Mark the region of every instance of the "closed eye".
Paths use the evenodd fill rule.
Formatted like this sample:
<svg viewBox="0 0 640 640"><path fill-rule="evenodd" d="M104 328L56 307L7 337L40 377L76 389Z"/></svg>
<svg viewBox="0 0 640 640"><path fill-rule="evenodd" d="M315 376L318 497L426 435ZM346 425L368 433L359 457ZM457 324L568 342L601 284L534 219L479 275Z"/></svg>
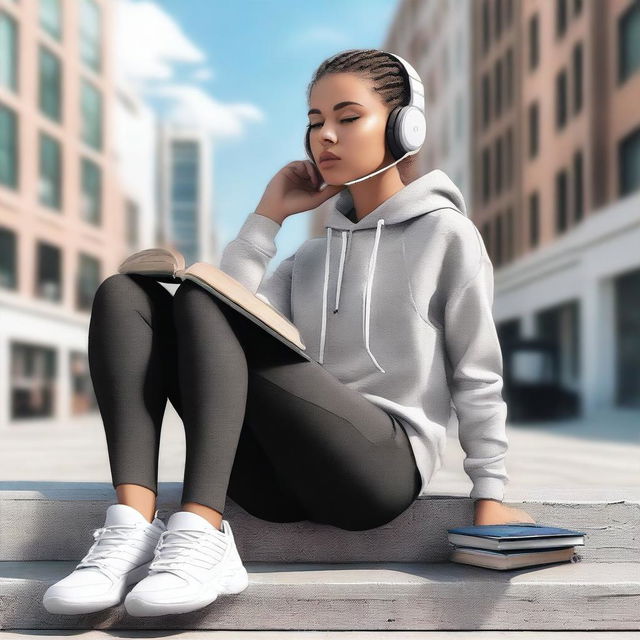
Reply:
<svg viewBox="0 0 640 640"><path fill-rule="evenodd" d="M340 120L340 122L352 122L360 118L358 117L350 117L352 118L348 118ZM316 127L321 126L322 123L316 123L307 125L308 130L309 129L316 128Z"/></svg>

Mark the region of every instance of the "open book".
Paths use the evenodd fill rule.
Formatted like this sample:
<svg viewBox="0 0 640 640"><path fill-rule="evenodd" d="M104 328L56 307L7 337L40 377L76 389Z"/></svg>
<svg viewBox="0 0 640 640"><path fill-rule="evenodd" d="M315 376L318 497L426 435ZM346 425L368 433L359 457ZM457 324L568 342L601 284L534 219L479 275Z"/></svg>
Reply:
<svg viewBox="0 0 640 640"><path fill-rule="evenodd" d="M214 265L204 262L196 262L185 268L185 257L177 250L166 248L150 248L132 254L121 263L118 269L118 273L131 273L150 276L160 281L167 282L189 279L219 298L248 318L308 361L313 360L307 353L299 332L293 323L273 306L248 289L238 281Z"/></svg>

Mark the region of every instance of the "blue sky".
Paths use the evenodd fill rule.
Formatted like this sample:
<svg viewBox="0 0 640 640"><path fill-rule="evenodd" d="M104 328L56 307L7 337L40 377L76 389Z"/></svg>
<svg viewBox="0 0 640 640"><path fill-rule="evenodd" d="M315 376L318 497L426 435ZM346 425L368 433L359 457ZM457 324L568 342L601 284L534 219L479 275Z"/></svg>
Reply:
<svg viewBox="0 0 640 640"><path fill-rule="evenodd" d="M235 1L201 0L122 0L124 20L130 31L129 45L122 47L128 69L138 68L147 88L146 99L161 114L199 120L209 127L214 140L213 201L221 248L234 237L245 218L256 206L271 177L289 161L305 158L303 142L307 119L306 88L316 67L327 57L343 49L371 47L381 48L397 7L397 0L330 0L319 2L239 0ZM284 258L294 252L306 236L311 213L306 212L288 217L277 237L278 253L269 266L269 272Z"/></svg>

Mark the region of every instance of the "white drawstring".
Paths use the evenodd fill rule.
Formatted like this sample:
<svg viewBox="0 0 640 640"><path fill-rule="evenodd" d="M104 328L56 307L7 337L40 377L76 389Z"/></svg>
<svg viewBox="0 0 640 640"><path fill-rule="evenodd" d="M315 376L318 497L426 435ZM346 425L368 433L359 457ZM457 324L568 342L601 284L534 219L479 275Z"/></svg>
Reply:
<svg viewBox="0 0 640 640"><path fill-rule="evenodd" d="M343 230L342 235L341 257L340 261L338 279L334 312L335 314L339 308L339 303L343 272L344 265L346 253L346 246L345 242L347 234L347 232Z"/></svg>
<svg viewBox="0 0 640 640"><path fill-rule="evenodd" d="M371 294L377 258L377 253L384 219L380 219L377 224L375 240L370 259L367 280L363 293L363 321L362 328L365 345L370 357L380 372L387 373L379 364L371 351L369 343L370 339L370 318ZM330 258L330 249L332 228L327 226L327 235L323 292L322 322L320 348L319 363L324 363L324 356L326 332L326 316ZM342 280L343 278L346 249L345 241L347 236L347 231L342 231L342 239L341 254L335 302L334 313L338 312Z"/></svg>
<svg viewBox="0 0 640 640"><path fill-rule="evenodd" d="M381 372L385 373L385 371L379 364L372 353L369 345L370 335L370 317L371 295L373 280L377 259L377 254L382 225L384 225L384 219L380 219L377 224L374 246L371 254L367 282L364 292L364 296L363 303L364 307L363 312L363 323L364 337L366 348L372 360L376 366Z"/></svg>
<svg viewBox="0 0 640 640"><path fill-rule="evenodd" d="M326 319L327 297L330 255L331 233L331 227L327 227L326 233L327 233L326 249L324 273L323 296L322 321L319 362L321 365L324 361L325 338L326 332Z"/></svg>

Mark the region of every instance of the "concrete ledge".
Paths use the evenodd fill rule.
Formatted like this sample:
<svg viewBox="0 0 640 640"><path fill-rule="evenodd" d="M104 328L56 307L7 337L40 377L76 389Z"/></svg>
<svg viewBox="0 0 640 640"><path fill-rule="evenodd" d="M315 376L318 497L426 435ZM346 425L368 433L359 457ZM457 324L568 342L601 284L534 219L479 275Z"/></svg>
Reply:
<svg viewBox="0 0 640 640"><path fill-rule="evenodd" d="M273 523L253 517L228 498L224 516L230 521L242 559L251 562L363 562L383 560L393 562L446 562L452 549L447 539L447 529L472 524L473 505L468 496L432 496L421 498L399 517L382 527L360 532L345 531L335 527L306 521L295 523ZM103 524L106 507L117 502L113 487L108 483L80 483L0 482L0 515L4 526L0 528L0 560L22 561L35 560L77 560L85 554L92 541L91 531ZM541 524L577 529L587 533L580 555L588 562L640 562L640 497L637 489L620 488L615 495L606 496L585 491L582 496L560 496L555 501L547 488L540 497L528 495L525 501L505 503L526 509ZM180 507L181 483L160 483L158 504L159 514L164 520Z"/></svg>
<svg viewBox="0 0 640 640"><path fill-rule="evenodd" d="M497 571L449 563L432 564L418 563L300 564L245 563L251 577L248 589L236 596L223 596L203 609L186 614L141 618L130 617L121 605L90 615L64 616L50 614L42 607L41 598L48 586L73 570L74 562L39 562L0 562L0 629L111 629L360 630L637 630L640 626L640 566L632 563L567 563L510 571Z"/></svg>

